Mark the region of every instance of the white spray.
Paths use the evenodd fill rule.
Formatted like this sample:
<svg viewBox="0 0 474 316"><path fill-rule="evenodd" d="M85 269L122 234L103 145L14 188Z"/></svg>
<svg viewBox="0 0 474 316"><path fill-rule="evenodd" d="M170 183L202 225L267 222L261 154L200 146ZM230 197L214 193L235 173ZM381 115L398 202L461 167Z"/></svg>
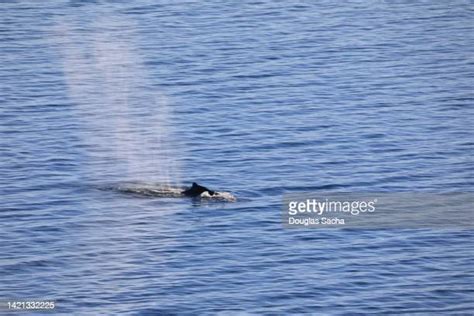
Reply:
<svg viewBox="0 0 474 316"><path fill-rule="evenodd" d="M78 11L71 16L61 17L56 24L54 40L63 61L63 69L70 97L75 106L75 112L82 130L81 139L86 148L87 158L85 162L92 175L123 180L153 181L167 186L180 184L180 169L176 157L176 143L172 137L170 118L170 107L168 98L156 88L135 44L138 37L138 25L124 16L115 16L109 12L98 12L92 19L84 20L85 15Z"/></svg>

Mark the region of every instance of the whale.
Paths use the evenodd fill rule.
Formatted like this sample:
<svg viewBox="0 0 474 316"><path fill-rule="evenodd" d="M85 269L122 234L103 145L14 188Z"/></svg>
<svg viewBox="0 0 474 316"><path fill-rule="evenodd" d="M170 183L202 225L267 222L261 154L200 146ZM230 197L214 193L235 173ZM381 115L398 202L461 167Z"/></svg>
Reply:
<svg viewBox="0 0 474 316"><path fill-rule="evenodd" d="M232 193L228 192L214 191L195 182L194 181L190 187L175 187L167 185L161 185L157 183L127 182L129 183L122 183L118 185L107 186L100 188L106 190L114 190L122 193L138 195L139 196L163 198L174 198L185 197L204 200L215 201L235 202L237 199Z"/></svg>

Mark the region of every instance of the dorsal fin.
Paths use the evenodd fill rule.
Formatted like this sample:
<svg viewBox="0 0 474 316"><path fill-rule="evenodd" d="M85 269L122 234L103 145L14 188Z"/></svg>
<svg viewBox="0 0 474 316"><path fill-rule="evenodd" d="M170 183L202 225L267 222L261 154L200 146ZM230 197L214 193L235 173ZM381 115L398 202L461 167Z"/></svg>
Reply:
<svg viewBox="0 0 474 316"><path fill-rule="evenodd" d="M193 182L191 187L188 189L182 192L185 195L195 197L193 196L198 196L202 193L207 191L211 193L209 194L213 195L214 192L194 182Z"/></svg>

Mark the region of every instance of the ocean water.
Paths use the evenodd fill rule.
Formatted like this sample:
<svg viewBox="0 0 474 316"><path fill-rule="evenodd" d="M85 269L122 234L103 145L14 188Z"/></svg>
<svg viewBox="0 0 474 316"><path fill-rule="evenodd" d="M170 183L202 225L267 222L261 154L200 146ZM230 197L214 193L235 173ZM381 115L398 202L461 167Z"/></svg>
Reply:
<svg viewBox="0 0 474 316"><path fill-rule="evenodd" d="M0 1L0 300L25 299L55 299L56 313L85 315L104 314L156 315L171 314L274 314L307 313L334 315L351 314L417 314L468 315L474 313L474 233L468 229L287 229L280 223L283 194L311 191L384 192L472 192L474 181L474 131L473 126L474 30L472 1L162 1ZM131 181L174 186L198 182L213 189L233 192L239 200L234 203L218 203L188 199L139 197L101 188Z"/></svg>

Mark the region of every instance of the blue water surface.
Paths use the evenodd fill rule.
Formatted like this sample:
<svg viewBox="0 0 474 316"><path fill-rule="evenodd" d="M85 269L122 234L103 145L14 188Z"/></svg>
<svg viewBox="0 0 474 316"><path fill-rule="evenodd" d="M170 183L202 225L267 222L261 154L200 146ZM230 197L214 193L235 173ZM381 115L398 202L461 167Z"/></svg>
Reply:
<svg viewBox="0 0 474 316"><path fill-rule="evenodd" d="M473 3L465 1L162 1L2 1L0 8L0 299L56 299L56 313L67 315L129 314L136 315L241 313L272 314L307 313L335 315L362 314L390 315L409 314L465 315L474 313L474 235L472 230L406 229L285 229L280 220L283 194L310 191L391 192L472 192L474 181L474 131L473 126L474 46ZM161 199L132 196L100 188L129 181L156 182L183 186L195 181L212 188L233 192L238 198L237 203L213 203L188 199Z"/></svg>

